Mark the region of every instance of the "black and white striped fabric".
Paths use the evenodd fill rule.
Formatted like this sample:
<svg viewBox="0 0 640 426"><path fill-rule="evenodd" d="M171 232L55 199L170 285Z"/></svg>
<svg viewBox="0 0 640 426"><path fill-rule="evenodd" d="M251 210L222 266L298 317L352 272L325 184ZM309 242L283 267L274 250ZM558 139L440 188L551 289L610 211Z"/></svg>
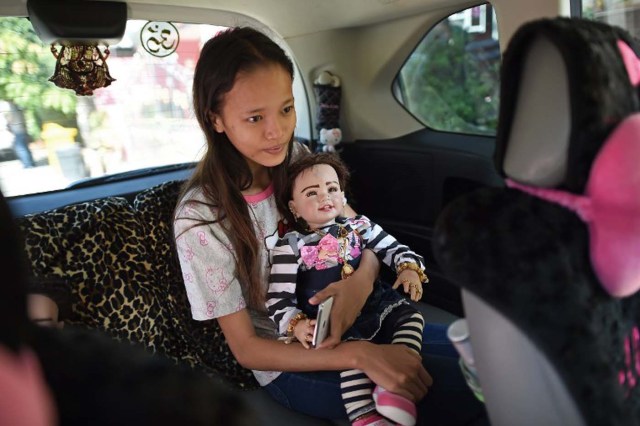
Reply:
<svg viewBox="0 0 640 426"><path fill-rule="evenodd" d="M337 218L336 223L308 234L304 234L297 231L291 231L281 238L271 252L271 270L266 305L270 317L278 326L279 333L285 335L289 322L300 310L297 306L296 289L298 273L303 271L329 268L339 265L341 260L350 261L361 255L362 250L371 249L384 264L396 270L399 265L405 263L413 263L418 265L423 272L425 268L423 257L414 252L407 246L399 242L379 226L363 215L358 215L353 218ZM317 246L326 234L337 236L341 226L349 232L346 238L351 247L347 252L347 259L342 259L338 256L325 258L318 264L310 265L315 259L307 253L313 252L309 247Z"/></svg>

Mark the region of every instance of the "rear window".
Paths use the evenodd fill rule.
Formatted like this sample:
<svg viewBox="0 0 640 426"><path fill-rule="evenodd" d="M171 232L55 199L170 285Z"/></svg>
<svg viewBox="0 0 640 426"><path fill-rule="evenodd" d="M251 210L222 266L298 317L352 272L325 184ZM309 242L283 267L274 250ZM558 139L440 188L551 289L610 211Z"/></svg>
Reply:
<svg viewBox="0 0 640 426"><path fill-rule="evenodd" d="M204 138L192 111L191 85L195 66L202 46L211 37L224 28L219 26L130 20L120 44L110 46L107 62L110 74L115 80L107 87L95 90L92 96L77 96L72 90L59 88L47 80L54 74L56 61L49 46L42 43L26 18L0 18L0 187L6 197L62 189L77 181L140 169L197 161L203 153ZM296 106L300 116L305 117L304 108L308 108L304 96L296 96ZM296 79L294 89L303 83Z"/></svg>
<svg viewBox="0 0 640 426"><path fill-rule="evenodd" d="M399 102L415 117L427 127L442 131L475 134L494 135L496 131L499 103L499 72L501 57L498 39L498 27L493 7L489 4L483 4L465 9L449 16L441 21L429 30L403 66L394 83L394 93Z"/></svg>
<svg viewBox="0 0 640 426"><path fill-rule="evenodd" d="M640 37L640 2L636 1L621 1L583 0L579 2L576 0L572 0L572 6L576 9L581 8L582 17L589 19L620 27L626 30L635 37Z"/></svg>

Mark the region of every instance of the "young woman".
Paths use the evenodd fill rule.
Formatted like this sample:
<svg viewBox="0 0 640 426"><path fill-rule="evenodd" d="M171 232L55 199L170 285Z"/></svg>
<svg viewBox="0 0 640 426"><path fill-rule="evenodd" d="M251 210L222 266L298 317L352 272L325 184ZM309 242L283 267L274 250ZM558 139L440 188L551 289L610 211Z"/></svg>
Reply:
<svg viewBox="0 0 640 426"><path fill-rule="evenodd" d="M334 296L331 334L319 350L308 352L299 344L286 345L277 339L275 324L269 319L264 305L269 271L268 252L283 233L282 213L286 207L276 201L273 191L286 183L286 168L292 157L297 157L303 148L292 140L296 119L292 89L293 65L282 49L261 32L248 28L234 28L221 33L206 43L201 52L194 76L193 92L195 113L207 140L207 151L187 185L176 209L174 228L178 253L193 317L196 321L216 318L238 363L254 371L257 381L279 401L290 408L315 416L329 418L347 418L341 398L338 370L361 369L372 381L393 392L415 401L422 400L432 382L418 355L404 345L377 345L363 341L338 344L342 333L353 323L370 293L380 265L372 252L365 251L360 266L349 279L349 286L342 280L330 285L309 301L315 305L329 297ZM457 371L456 359L451 359L452 372ZM453 394L442 388L446 400ZM442 405L443 400L436 397L433 404ZM459 388L464 392L466 388L463 380Z"/></svg>

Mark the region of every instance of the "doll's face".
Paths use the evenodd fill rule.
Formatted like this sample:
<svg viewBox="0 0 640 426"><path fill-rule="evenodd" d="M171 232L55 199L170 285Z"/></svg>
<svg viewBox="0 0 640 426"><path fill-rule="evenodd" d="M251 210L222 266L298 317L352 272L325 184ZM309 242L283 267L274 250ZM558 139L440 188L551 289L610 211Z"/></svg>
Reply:
<svg viewBox="0 0 640 426"><path fill-rule="evenodd" d="M344 194L340 186L336 171L331 166L324 164L319 164L308 169L299 174L294 183L292 193L292 199L288 205L295 217L302 217L308 224L311 229L315 229L333 223L335 218L342 213L345 201Z"/></svg>

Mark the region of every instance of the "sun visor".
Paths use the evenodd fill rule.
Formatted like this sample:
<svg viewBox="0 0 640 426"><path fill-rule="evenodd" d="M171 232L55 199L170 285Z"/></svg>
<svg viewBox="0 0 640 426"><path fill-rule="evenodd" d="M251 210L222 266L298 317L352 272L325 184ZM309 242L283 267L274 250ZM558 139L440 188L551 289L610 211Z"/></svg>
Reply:
<svg viewBox="0 0 640 426"><path fill-rule="evenodd" d="M127 19L127 6L125 2L111 1L67 0L56 1L46 0L27 0L27 6L28 14L34 29L39 38L46 44L58 43L63 44L88 44L97 43L111 45L118 43L124 35Z"/></svg>

